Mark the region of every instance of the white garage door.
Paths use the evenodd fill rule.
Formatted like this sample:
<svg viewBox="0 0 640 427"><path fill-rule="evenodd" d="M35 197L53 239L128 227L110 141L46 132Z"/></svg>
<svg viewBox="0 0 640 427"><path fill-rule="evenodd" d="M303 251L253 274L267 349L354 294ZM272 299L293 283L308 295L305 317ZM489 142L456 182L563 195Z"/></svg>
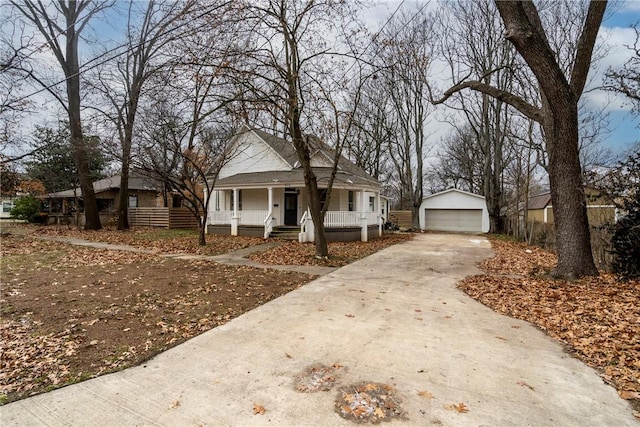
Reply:
<svg viewBox="0 0 640 427"><path fill-rule="evenodd" d="M482 209L425 209L425 230L461 232L482 232Z"/></svg>

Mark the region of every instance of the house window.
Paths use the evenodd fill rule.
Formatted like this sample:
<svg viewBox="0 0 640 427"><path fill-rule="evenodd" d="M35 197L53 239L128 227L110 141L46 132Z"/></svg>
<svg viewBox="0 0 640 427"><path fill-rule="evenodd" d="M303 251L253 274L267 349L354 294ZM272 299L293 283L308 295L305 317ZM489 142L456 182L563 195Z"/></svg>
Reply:
<svg viewBox="0 0 640 427"><path fill-rule="evenodd" d="M3 212L7 213L10 212L13 207L13 203L10 201L4 201L2 204Z"/></svg>
<svg viewBox="0 0 640 427"><path fill-rule="evenodd" d="M238 195L238 210L242 211L242 191L241 189L237 191ZM230 207L232 211L234 208L234 192L232 189L231 194L230 202L231 206Z"/></svg>
<svg viewBox="0 0 640 427"><path fill-rule="evenodd" d="M221 196L220 198L220 193L221 192L217 191L215 193L215 211L220 211L220 202Z"/></svg>
<svg viewBox="0 0 640 427"><path fill-rule="evenodd" d="M371 196L369 198L369 210L370 212L374 212L375 210L375 197Z"/></svg>
<svg viewBox="0 0 640 427"><path fill-rule="evenodd" d="M128 198L128 207L133 208L137 208L138 206L138 196L136 195L130 195Z"/></svg>
<svg viewBox="0 0 640 427"><path fill-rule="evenodd" d="M98 211L101 213L110 213L114 211L114 200L112 199L97 199L97 203ZM56 211L60 213L61 210Z"/></svg>
<svg viewBox="0 0 640 427"><path fill-rule="evenodd" d="M354 192L352 191L348 191L348 211L354 211Z"/></svg>

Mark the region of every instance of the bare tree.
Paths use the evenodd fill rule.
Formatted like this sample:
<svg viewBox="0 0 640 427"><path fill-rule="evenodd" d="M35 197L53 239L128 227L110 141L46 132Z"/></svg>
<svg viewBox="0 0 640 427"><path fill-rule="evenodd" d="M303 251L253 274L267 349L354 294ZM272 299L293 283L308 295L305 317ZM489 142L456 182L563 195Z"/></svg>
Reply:
<svg viewBox="0 0 640 427"><path fill-rule="evenodd" d="M583 23L567 75L551 46L536 7L532 2L524 1L495 2L505 27L505 38L513 44L535 76L538 85L539 103L534 104L515 94L477 80L460 82L444 92L443 98L435 102L443 102L456 92L467 88L485 93L509 104L543 127L549 162L549 175L557 241L558 264L553 273L557 277L574 278L598 273L592 255L578 145L578 103L586 83L597 35L606 7L606 2L593 1L589 4L587 16Z"/></svg>
<svg viewBox="0 0 640 427"><path fill-rule="evenodd" d="M323 104L321 97L326 97L329 91L323 91L323 87L333 87L337 89L342 86L331 73L330 67L337 67L329 61L343 56L329 38L341 38L348 23L354 19L352 4L346 2L297 0L270 0L262 2L246 4L244 18L253 36L250 47L243 55L247 60L242 68L234 67L232 71L240 78L239 83L244 84L248 96L261 107L268 105L274 122L274 128L279 128L290 137L303 170L311 215L314 223L316 256L328 257L328 249L324 228L324 210L317 177L311 165L311 154L318 141L310 135L309 129L321 127L322 123L318 119L318 109L309 107L311 103ZM338 159L341 153L342 136L334 135L335 155L332 176L336 173ZM342 110L335 101L335 94L331 94L333 99L324 104L330 114ZM328 193L331 185L331 180L327 185ZM344 73L337 80L346 78Z"/></svg>
<svg viewBox="0 0 640 427"><path fill-rule="evenodd" d="M78 50L80 35L93 17L109 5L108 1L93 2L89 0L61 0L52 4L45 4L40 0L10 0L13 7L20 12L22 16L32 24L40 35L46 39L48 47L58 62L65 76L66 97L55 90L55 87L46 83L36 70L31 70L29 77L48 91L60 104L68 114L72 143L72 151L77 167L79 180L84 203L85 217L85 229L91 229L96 230L101 228L96 198L90 176L88 157L83 135L81 116L81 99L80 68Z"/></svg>
<svg viewBox="0 0 640 427"><path fill-rule="evenodd" d="M438 161L433 167L429 177L432 192L442 191L451 187L478 194L482 192L483 184L483 155L477 140L477 133L468 125L457 127L442 140L437 156Z"/></svg>
<svg viewBox="0 0 640 427"><path fill-rule="evenodd" d="M382 69L379 73L386 83L389 106L396 120L396 138L391 140L389 152L399 185L400 208L412 210L413 228L420 228L418 211L424 195L424 159L430 148L427 144L427 121L431 111L427 96L428 75L430 71L435 44L433 30L434 18L426 13L423 8L413 12L406 12L395 16L388 22L379 38L375 53L381 60Z"/></svg>
<svg viewBox="0 0 640 427"><path fill-rule="evenodd" d="M107 108L94 107L114 126L120 148L118 157L121 161L120 185L117 228L121 230L129 228L128 219L128 192L129 172L137 111L145 86L153 75L166 65L169 58L162 50L183 33L175 31L187 19L195 4L195 0L188 0L183 2L151 0L147 3L142 11L137 10L139 3L134 1L129 2L126 32L125 53L97 73L97 78L92 78L88 83L96 89L107 102ZM164 53L164 59L160 58Z"/></svg>
<svg viewBox="0 0 640 427"><path fill-rule="evenodd" d="M396 134L396 123L392 118L393 114L390 110L386 90L386 83L374 73L374 78L368 80L362 89L362 97L354 113L354 124L355 128L353 137L346 141L344 149L346 156L370 175L380 181L386 182L391 174L390 161L388 148Z"/></svg>
<svg viewBox="0 0 640 427"><path fill-rule="evenodd" d="M476 2L458 2L446 4L446 19L442 19L443 33L442 41L444 55L447 61L454 81L462 79L464 74L476 76L483 84L492 86L505 91L513 91L515 85L513 71L517 66L516 53L512 46L503 42L498 36L502 23L496 8L490 0L483 0ZM455 97L455 105L450 106L459 110L466 119L468 128L473 134L475 138L465 141L475 142L477 149L473 151L479 153L480 169L478 177L480 180L479 193L485 196L490 220L490 232L503 232L502 210L503 204L502 177L506 162L504 156L509 140L511 117L515 114L506 103L481 92L458 92Z"/></svg>
<svg viewBox="0 0 640 427"><path fill-rule="evenodd" d="M171 66L162 69L152 77L156 90L149 94L151 100L144 107L146 116L140 130L141 143L135 157L135 166L165 183L167 190L179 192L199 224L199 244L206 245L205 227L209 210L207 206L220 169L236 155L229 145L235 123L226 112L235 97L222 70L229 65L229 46L233 44L231 35L234 29L219 21L211 21L208 16L209 32L205 35L191 33L185 38L171 42ZM232 3L220 3L218 10Z"/></svg>
<svg viewBox="0 0 640 427"><path fill-rule="evenodd" d="M637 115L640 115L640 20L633 27L635 34L635 39L633 45L625 46L631 51L632 55L622 67L616 69L610 68L605 75L604 89L622 94L627 97L633 108L633 112Z"/></svg>

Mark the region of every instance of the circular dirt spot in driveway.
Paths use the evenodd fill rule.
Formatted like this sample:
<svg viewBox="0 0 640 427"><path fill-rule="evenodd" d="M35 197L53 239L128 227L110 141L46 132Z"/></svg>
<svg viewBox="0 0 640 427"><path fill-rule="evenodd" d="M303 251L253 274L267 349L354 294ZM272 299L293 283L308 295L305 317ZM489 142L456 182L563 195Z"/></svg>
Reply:
<svg viewBox="0 0 640 427"><path fill-rule="evenodd" d="M343 418L360 423L377 423L383 421L388 421L394 418L403 418L404 412L399 405L401 402L400 398L396 395L395 390L392 386L380 383L363 383L346 387L341 389L336 399L335 406L336 412Z"/></svg>
<svg viewBox="0 0 640 427"><path fill-rule="evenodd" d="M295 377L295 389L300 392L309 393L320 391L329 391L335 384L337 379L336 374L336 370L343 368L342 365L336 364L330 366L326 366L322 364L313 365L309 367Z"/></svg>

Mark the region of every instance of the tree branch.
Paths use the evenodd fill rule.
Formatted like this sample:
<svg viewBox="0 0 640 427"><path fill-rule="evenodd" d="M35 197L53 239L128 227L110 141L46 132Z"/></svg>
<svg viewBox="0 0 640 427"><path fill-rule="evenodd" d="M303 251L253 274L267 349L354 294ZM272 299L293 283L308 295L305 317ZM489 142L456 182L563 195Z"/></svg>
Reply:
<svg viewBox="0 0 640 427"><path fill-rule="evenodd" d="M446 90L440 99L433 99L430 87L429 88L430 101L434 105L442 104L446 101L453 95L467 88L489 95L514 107L524 115L532 120L540 123L542 120L542 113L541 109L532 105L522 98L511 93L482 82L473 80L474 81L463 81Z"/></svg>
<svg viewBox="0 0 640 427"><path fill-rule="evenodd" d="M576 56L571 74L570 84L576 98L579 99L584 89L590 67L595 42L605 11L607 5L607 1L591 1L588 12L578 44Z"/></svg>

